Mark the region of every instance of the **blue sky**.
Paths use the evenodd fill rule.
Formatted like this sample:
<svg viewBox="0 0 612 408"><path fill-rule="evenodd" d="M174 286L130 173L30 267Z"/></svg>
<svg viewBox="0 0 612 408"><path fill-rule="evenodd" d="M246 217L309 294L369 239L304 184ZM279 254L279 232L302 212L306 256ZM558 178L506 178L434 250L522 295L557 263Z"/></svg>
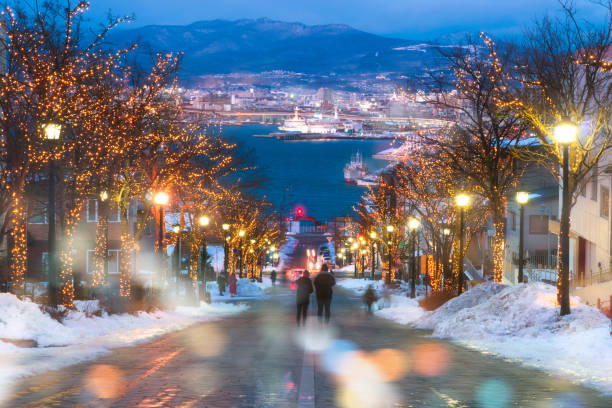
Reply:
<svg viewBox="0 0 612 408"><path fill-rule="evenodd" d="M92 4L92 18L102 17L110 9L116 14L135 14L135 25L162 24L187 24L197 20L254 18L265 17L286 21L297 21L309 24L319 24L338 23L347 24L359 29L377 34L414 39L436 38L440 35L462 31L485 31L496 35L519 34L522 28L536 17L559 10L558 0L213 0L90 0ZM606 10L594 4L592 0L574 0L582 18L593 20L605 18Z"/></svg>

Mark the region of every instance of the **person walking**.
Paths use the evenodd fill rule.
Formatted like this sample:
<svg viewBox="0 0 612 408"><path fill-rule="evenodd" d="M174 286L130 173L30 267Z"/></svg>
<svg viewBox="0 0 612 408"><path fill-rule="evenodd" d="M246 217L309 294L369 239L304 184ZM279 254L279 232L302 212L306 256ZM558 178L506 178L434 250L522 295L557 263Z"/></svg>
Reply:
<svg viewBox="0 0 612 408"><path fill-rule="evenodd" d="M236 296L237 292L237 280L236 275L235 273L231 273L229 276L229 290L231 297L232 297Z"/></svg>
<svg viewBox="0 0 612 408"><path fill-rule="evenodd" d="M225 273L224 272L219 274L217 278L217 281L219 293L220 296L223 296L226 289L226 285L227 281L225 277Z"/></svg>
<svg viewBox="0 0 612 408"><path fill-rule="evenodd" d="M368 313L371 313L372 309L372 305L379 299L375 291L372 286L373 285L369 285L362 298L362 299L364 303L367 307Z"/></svg>
<svg viewBox="0 0 612 408"><path fill-rule="evenodd" d="M300 326L300 321L303 327L306 322L309 303L310 295L313 291L313 287L312 282L309 276L309 271L305 270L302 276L296 282L296 298L297 312L296 319L298 327Z"/></svg>
<svg viewBox="0 0 612 408"><path fill-rule="evenodd" d="M270 278L271 278L272 286L275 286L277 275L276 271L274 269L271 273Z"/></svg>
<svg viewBox="0 0 612 408"><path fill-rule="evenodd" d="M329 273L327 265L323 264L320 272L317 276L314 281L318 306L318 318L321 323L323 320L323 314L325 314L325 323L328 324L331 316L331 310L330 310L332 298L332 287L336 284L334 276Z"/></svg>

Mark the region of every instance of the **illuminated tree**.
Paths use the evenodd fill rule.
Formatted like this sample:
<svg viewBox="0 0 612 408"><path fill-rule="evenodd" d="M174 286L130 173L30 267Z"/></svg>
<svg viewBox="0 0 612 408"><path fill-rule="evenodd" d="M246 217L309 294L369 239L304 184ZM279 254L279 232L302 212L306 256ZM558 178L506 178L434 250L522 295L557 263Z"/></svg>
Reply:
<svg viewBox="0 0 612 408"><path fill-rule="evenodd" d="M610 120L612 113L612 72L610 68L610 18L602 25L592 25L578 20L570 2L563 1L563 15L555 19L547 18L541 20L527 32L515 65L506 70L520 84L513 98L508 103L532 130L539 143L538 149L521 150L521 159L536 162L548 168L559 180L564 147L555 137L555 128L566 121L577 127L577 137L569 148L568 192L570 197L568 201L563 200L561 209L560 244L568 241L570 226L569 214L579 194L589 180L597 176L597 167L603 160L607 161L612 143ZM562 315L570 314L569 287L569 266L564 262L559 262L558 293ZM569 249L561 247L559 251L560 261ZM601 12L610 12L608 7Z"/></svg>
<svg viewBox="0 0 612 408"><path fill-rule="evenodd" d="M435 84L436 96L431 102L452 112L456 117L455 123L449 128L437 133L423 135L423 141L431 148L429 151L462 178L476 193L486 200L495 230L493 246L493 277L496 282L503 282L503 264L505 241L505 220L506 198L515 186L522 173L512 152L522 139L525 133L526 127L514 110L505 104L506 98L506 91L513 83L507 75L507 70L512 64L513 49L509 46L501 50L489 45L488 54L482 52L478 43L470 41L465 46L453 48L452 52L444 54L453 74L450 82L444 74L436 78ZM447 92L449 86L453 86L457 92ZM489 38L484 37L485 44L490 44Z"/></svg>

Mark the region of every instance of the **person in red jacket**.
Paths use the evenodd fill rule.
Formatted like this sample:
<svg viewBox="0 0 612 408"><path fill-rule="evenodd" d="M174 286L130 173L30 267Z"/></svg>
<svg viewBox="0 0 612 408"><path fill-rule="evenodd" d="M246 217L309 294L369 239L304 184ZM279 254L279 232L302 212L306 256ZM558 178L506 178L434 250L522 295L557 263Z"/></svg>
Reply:
<svg viewBox="0 0 612 408"><path fill-rule="evenodd" d="M232 297L236 296L237 292L237 279L235 273L231 273L229 277L229 291Z"/></svg>

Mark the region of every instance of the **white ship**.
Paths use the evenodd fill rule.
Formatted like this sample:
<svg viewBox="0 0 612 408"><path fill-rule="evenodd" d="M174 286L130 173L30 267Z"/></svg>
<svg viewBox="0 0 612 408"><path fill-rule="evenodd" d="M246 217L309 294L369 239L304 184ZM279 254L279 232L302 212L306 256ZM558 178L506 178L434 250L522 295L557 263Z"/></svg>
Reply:
<svg viewBox="0 0 612 408"><path fill-rule="evenodd" d="M296 106L294 116L285 120L282 126L278 126L280 131L291 133L316 134L330 134L341 133L345 131L345 126L338 118L338 113L336 109L333 117L323 117L321 113L315 114L313 119L300 118L298 114L298 108Z"/></svg>
<svg viewBox="0 0 612 408"><path fill-rule="evenodd" d="M368 171L367 167L364 165L363 160L362 154L358 152L354 155L352 155L350 162L344 166L344 176L345 182L350 183L357 183L358 180L363 179L367 175Z"/></svg>

